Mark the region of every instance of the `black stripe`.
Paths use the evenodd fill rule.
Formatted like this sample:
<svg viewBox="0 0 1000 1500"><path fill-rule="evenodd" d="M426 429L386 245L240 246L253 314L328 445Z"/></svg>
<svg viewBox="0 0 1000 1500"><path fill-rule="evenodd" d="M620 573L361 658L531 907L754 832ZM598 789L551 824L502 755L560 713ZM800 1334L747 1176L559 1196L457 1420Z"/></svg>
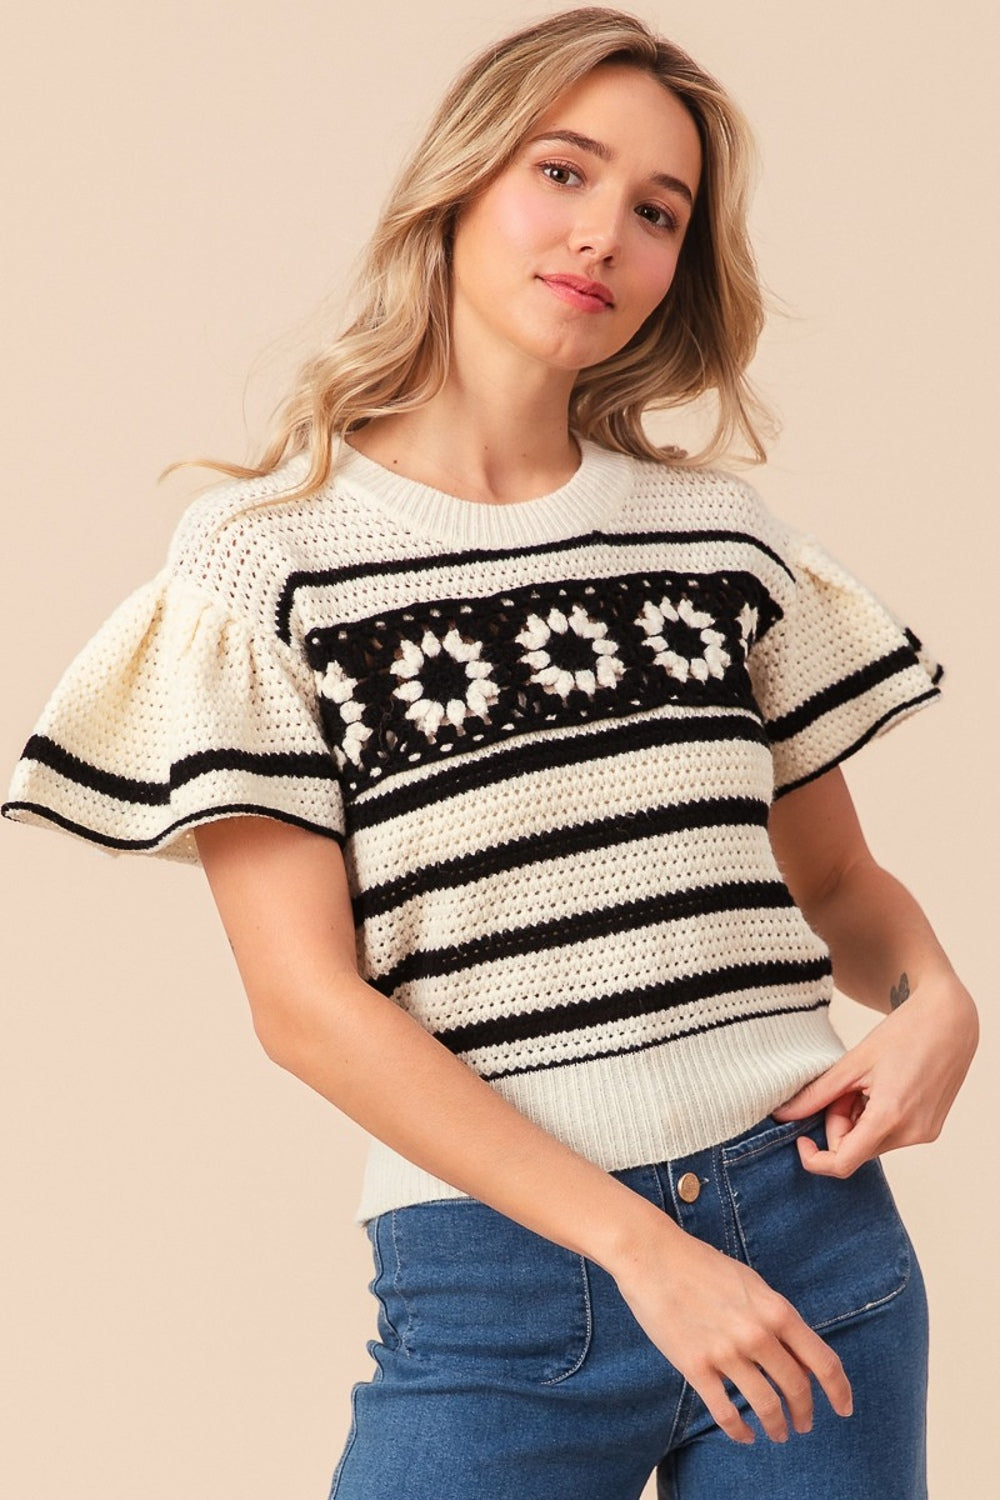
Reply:
<svg viewBox="0 0 1000 1500"><path fill-rule="evenodd" d="M775 985L817 981L830 975L831 963L826 957L812 960L779 960L735 965L617 993L569 1002L547 1009L496 1017L435 1032L440 1041L455 1053L561 1035L577 1030L587 1030L607 1023L665 1011L722 994Z"/></svg>
<svg viewBox="0 0 1000 1500"><path fill-rule="evenodd" d="M791 782L783 784L775 789L775 800L820 777L851 756L877 735L883 727L900 713L941 696L940 691L937 687L931 687L925 693L898 705L887 711L850 745L821 766Z"/></svg>
<svg viewBox="0 0 1000 1500"><path fill-rule="evenodd" d="M910 647L902 646L887 655L862 667L813 695L796 708L766 724L769 739L773 743L789 739L833 709L844 705L882 682L918 664Z"/></svg>
<svg viewBox="0 0 1000 1500"><path fill-rule="evenodd" d="M424 866L361 892L353 901L354 918L357 925L432 890L451 889L528 864L540 864L583 851L608 848L682 830L727 826L767 826L769 803L749 796L701 800L677 805L662 805L538 832Z"/></svg>
<svg viewBox="0 0 1000 1500"><path fill-rule="evenodd" d="M449 763L436 773L350 803L350 833L391 820L421 807L479 789L513 777L580 764L637 750L680 744L732 740L769 745L761 720L742 710L726 714L689 714L684 717L636 718L592 729L561 739L523 735L505 749L489 755L471 754L464 763Z"/></svg>
<svg viewBox="0 0 1000 1500"><path fill-rule="evenodd" d="M480 1074L484 1079L493 1080L595 1061L614 1056L623 1056L649 1050L654 1047L667 1046L678 1040L729 1026L746 1024L758 1019L767 1019L784 1015L805 1014L830 1007L830 999L824 998L805 1005L786 1005L690 1025L664 1038L657 1038L624 1046L599 1049L577 1056L541 1063L484 1071Z"/></svg>
<svg viewBox="0 0 1000 1500"><path fill-rule="evenodd" d="M228 816L252 815L268 817L324 836L342 845L344 837L339 831L280 810L249 803L214 804L211 809L202 808L166 826L151 838L129 840L97 832L83 825L78 824L46 806L28 801L11 801L0 805L0 815L11 818L14 811L23 810L32 812L68 831L98 845L125 851L140 852L151 850L188 825L200 821L211 821ZM210 810L212 819L206 819L205 814Z"/></svg>
<svg viewBox="0 0 1000 1500"><path fill-rule="evenodd" d="M330 756L319 752L286 753L282 752L251 753L235 749L216 749L197 752L171 763L168 781L146 781L122 776L102 769L78 757L46 736L32 735L20 757L46 765L64 777L103 795L136 805L157 806L168 804L172 794L183 784L212 771L238 771L278 778L285 777L331 781L336 780L336 768Z"/></svg>
<svg viewBox="0 0 1000 1500"><path fill-rule="evenodd" d="M909 627L903 627L905 637L913 649L915 656L923 651L923 643ZM934 685L938 684L944 676L944 667L939 664L933 664L933 672L929 671L929 666L921 663Z"/></svg>
<svg viewBox="0 0 1000 1500"><path fill-rule="evenodd" d="M621 937L659 923L740 910L791 908L794 904L786 886L778 880L729 883L670 892L625 901L599 909L569 914L480 936L438 949L428 948L409 953L391 969L370 980L381 991L389 995L406 983L453 974L482 965L600 938Z"/></svg>
<svg viewBox="0 0 1000 1500"><path fill-rule="evenodd" d="M277 603L275 615L278 635L286 643L291 641L290 621L297 589L335 586L366 577L388 578L397 573L406 576L485 561L521 560L528 557L572 551L585 547L623 547L731 542L750 546L772 560L793 580L795 575L783 558L759 537L738 531L737 530L647 531L621 534L596 531L572 538L505 549L470 549L417 558L402 558L396 563L385 559L320 570L295 570L286 579Z"/></svg>

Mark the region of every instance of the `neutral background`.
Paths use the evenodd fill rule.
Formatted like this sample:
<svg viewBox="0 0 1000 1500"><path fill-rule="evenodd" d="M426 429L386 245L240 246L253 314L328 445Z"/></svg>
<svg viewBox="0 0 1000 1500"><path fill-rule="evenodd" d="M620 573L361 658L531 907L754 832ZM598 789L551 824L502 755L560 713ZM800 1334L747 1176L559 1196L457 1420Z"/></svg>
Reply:
<svg viewBox="0 0 1000 1500"><path fill-rule="evenodd" d="M874 850L921 898L983 1010L985 1040L942 1140L885 1159L923 1261L933 1306L932 1494L969 1500L995 1493L995 1154L989 1114L998 1083L991 958L997 837L995 659L986 612L994 597L997 298L995 7L991 3L698 1L637 7L729 85L755 123L764 164L753 217L762 273L785 307L766 334L755 372L786 425L756 483L776 510L819 535L929 640L950 669L946 702L864 751L848 772ZM363 1344L375 1331L367 1241L352 1221L366 1139L359 1128L263 1056L203 874L195 869L101 856L84 843L4 822L0 832L5 898L2 1112L3 1294L0 1491L37 1500L321 1500L347 1432L350 1386L373 1368ZM45 0L7 16L0 106L6 115L3 409L6 414L2 766L11 768L61 670L120 599L156 571L183 505L207 477L200 469L157 486L157 473L175 457L255 453L271 408L319 329L336 326L337 300L395 170L453 71L484 43L555 7L502 3L175 0L168 6ZM848 1039L862 1034L873 1015L843 1002L836 1013Z"/></svg>

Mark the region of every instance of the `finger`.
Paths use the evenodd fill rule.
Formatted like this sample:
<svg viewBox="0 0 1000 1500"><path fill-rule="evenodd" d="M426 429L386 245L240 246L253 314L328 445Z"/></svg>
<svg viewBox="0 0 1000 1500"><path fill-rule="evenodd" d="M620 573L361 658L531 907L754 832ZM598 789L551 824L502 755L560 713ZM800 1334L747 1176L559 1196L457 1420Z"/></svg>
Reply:
<svg viewBox="0 0 1000 1500"><path fill-rule="evenodd" d="M785 1340L791 1353L805 1369L812 1372L835 1412L843 1418L853 1413L853 1395L850 1383L839 1357L832 1348L797 1315Z"/></svg>
<svg viewBox="0 0 1000 1500"><path fill-rule="evenodd" d="M803 1433L811 1430L813 1422L813 1395L810 1374L782 1343L775 1339L773 1350L760 1360L760 1365L766 1375L776 1388L784 1401L796 1432Z"/></svg>
<svg viewBox="0 0 1000 1500"><path fill-rule="evenodd" d="M828 1149L835 1152L845 1138L855 1126L866 1104L866 1097L858 1091L841 1096L827 1108L825 1118L825 1134Z"/></svg>
<svg viewBox="0 0 1000 1500"><path fill-rule="evenodd" d="M877 1156L882 1148L887 1132L884 1125L880 1125L870 1107L862 1115L855 1126L837 1142L835 1148L822 1149L806 1135L800 1136L796 1142L803 1168L815 1174L839 1178L847 1178L867 1161Z"/></svg>
<svg viewBox="0 0 1000 1500"><path fill-rule="evenodd" d="M726 1367L723 1372L743 1395L758 1418L766 1436L773 1441L781 1443L787 1442L789 1435L787 1422L780 1395L758 1366L748 1360L739 1360Z"/></svg>
<svg viewBox="0 0 1000 1500"><path fill-rule="evenodd" d="M718 1427L736 1442L745 1445L752 1444L755 1439L752 1428L746 1423L725 1390L722 1380L715 1376L707 1376L701 1381L690 1380L691 1384L701 1397L709 1413Z"/></svg>
<svg viewBox="0 0 1000 1500"><path fill-rule="evenodd" d="M856 1089L858 1084L857 1069L857 1060L850 1051L842 1057L829 1069L814 1079L772 1112L773 1117L780 1122L803 1118L827 1106L844 1094Z"/></svg>

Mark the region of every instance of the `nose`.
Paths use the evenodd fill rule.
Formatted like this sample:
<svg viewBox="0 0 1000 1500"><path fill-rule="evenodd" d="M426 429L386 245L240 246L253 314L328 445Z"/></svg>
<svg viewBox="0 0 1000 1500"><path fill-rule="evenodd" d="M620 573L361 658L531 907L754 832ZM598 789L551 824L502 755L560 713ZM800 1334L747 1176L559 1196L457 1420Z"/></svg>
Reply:
<svg viewBox="0 0 1000 1500"><path fill-rule="evenodd" d="M590 205L587 212L573 228L570 235L570 247L576 256L590 256L604 263L612 263L620 253L622 235L620 211L607 206L602 211L598 211L596 205Z"/></svg>

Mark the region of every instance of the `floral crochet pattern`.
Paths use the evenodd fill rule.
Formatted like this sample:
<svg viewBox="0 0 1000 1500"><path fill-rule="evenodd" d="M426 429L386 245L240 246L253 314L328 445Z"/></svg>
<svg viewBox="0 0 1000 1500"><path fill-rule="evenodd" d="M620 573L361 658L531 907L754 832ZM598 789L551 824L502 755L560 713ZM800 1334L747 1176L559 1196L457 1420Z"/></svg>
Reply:
<svg viewBox="0 0 1000 1500"><path fill-rule="evenodd" d="M465 640L454 627L441 639L430 630L425 630L419 645L404 637L400 642L400 657L388 669L402 680L395 690L396 696L407 703L406 716L420 727L429 740L434 741L443 719L459 730L470 713L488 719L490 705L498 696L497 685L491 680L492 666L481 658L482 642Z"/></svg>
<svg viewBox="0 0 1000 1500"><path fill-rule="evenodd" d="M625 671L624 665L616 654L618 643L607 638L608 626L605 621L594 619L577 603L567 616L559 607L552 608L544 619L533 612L515 639L527 648L523 661L531 667L536 681L565 699L574 687L592 695L599 685L613 688Z"/></svg>
<svg viewBox="0 0 1000 1500"><path fill-rule="evenodd" d="M656 663L683 683L691 677L703 682L710 676L723 679L731 658L724 648L725 635L714 627L716 623L711 615L695 608L690 599L683 597L675 604L665 595L657 605L647 601L637 623L647 632L646 645L654 651Z"/></svg>
<svg viewBox="0 0 1000 1500"><path fill-rule="evenodd" d="M373 730L363 722L363 707L353 695L359 685L358 680L347 675L338 662L334 661L328 665L323 675L320 688L324 701L339 712L342 728L340 740L345 756L359 766L363 747Z"/></svg>
<svg viewBox="0 0 1000 1500"><path fill-rule="evenodd" d="M751 638L776 617L774 604L753 575L729 572L692 577L661 573L533 585L478 599L428 601L349 625L315 629L306 637L306 650L316 678L322 726L346 791L357 793L388 774L529 730L629 715L668 703L755 708L745 664Z"/></svg>

